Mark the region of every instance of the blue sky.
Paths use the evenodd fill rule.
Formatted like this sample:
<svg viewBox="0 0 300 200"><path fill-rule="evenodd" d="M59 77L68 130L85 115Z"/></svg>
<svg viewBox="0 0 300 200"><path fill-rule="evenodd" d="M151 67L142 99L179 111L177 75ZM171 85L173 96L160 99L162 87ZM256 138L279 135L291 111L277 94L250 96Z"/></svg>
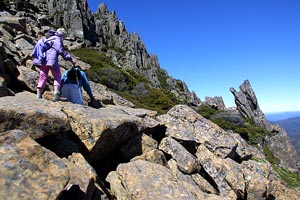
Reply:
<svg viewBox="0 0 300 200"><path fill-rule="evenodd" d="M124 21L127 31L131 33L136 32L142 39L146 46L148 53L157 55L161 68L166 69L171 77L185 81L191 91L195 91L199 98L204 101L206 96L212 97L217 96L222 96L226 107L234 106L234 99L229 89L233 86L237 91L245 79L249 80L256 95L261 109L264 113L300 110L300 94L299 90L300 82L300 0L188 0L184 1L156 0L147 1L139 0L88 0L89 7L94 13L101 3L105 3L110 11L115 10L119 20Z"/></svg>

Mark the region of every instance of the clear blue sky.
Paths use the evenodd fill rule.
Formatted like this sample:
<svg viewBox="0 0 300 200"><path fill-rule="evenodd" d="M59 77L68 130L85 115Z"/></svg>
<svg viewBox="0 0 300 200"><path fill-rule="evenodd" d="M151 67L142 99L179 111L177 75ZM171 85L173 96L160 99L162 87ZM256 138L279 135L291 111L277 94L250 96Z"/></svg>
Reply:
<svg viewBox="0 0 300 200"><path fill-rule="evenodd" d="M131 33L136 32L142 39L146 46L148 53L157 55L161 68L166 69L171 77L185 81L191 91L195 91L198 97L204 102L206 96L212 97L217 96L222 96L226 107L234 106L234 99L229 89L233 86L237 91L245 79L249 80L256 95L261 109L266 113L270 112L291 111L300 110L300 0L188 0L184 1L164 0L153 0L149 1L143 0L88 0L89 7L94 13L101 3L105 3L110 11L115 10L119 20L124 21L127 31Z"/></svg>

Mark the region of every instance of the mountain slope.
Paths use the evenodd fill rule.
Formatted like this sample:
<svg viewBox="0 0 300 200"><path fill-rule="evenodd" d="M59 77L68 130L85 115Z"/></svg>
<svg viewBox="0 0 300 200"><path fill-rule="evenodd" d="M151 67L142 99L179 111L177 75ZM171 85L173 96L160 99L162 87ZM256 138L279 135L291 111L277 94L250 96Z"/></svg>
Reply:
<svg viewBox="0 0 300 200"><path fill-rule="evenodd" d="M300 154L300 117L292 117L294 118L290 118L283 120L274 121L271 123L276 124L277 124L283 127L286 131L287 132L290 139L298 154L299 156Z"/></svg>

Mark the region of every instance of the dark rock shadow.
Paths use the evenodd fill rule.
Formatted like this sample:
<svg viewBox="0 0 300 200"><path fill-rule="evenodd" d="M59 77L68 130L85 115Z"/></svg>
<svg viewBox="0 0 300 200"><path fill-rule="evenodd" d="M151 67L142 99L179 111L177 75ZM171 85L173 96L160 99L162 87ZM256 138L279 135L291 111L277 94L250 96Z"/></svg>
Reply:
<svg viewBox="0 0 300 200"><path fill-rule="evenodd" d="M66 158L74 153L81 153L85 158L88 162L89 158L88 155L89 151L76 134L72 131L68 131L66 132L50 135L48 135L44 137L36 139L36 140L39 144L55 153L55 154L61 158L65 157Z"/></svg>
<svg viewBox="0 0 300 200"><path fill-rule="evenodd" d="M229 158L236 162L240 164L244 161L247 161L251 159L252 157L252 155L249 155L242 157L236 152L238 145L237 143L226 156L225 159L228 158Z"/></svg>
<svg viewBox="0 0 300 200"><path fill-rule="evenodd" d="M86 193L80 189L79 185L72 185L69 188L62 190L56 199L57 200L99 200L104 199L105 194L95 186L95 181L92 179L91 179L88 186L87 191Z"/></svg>

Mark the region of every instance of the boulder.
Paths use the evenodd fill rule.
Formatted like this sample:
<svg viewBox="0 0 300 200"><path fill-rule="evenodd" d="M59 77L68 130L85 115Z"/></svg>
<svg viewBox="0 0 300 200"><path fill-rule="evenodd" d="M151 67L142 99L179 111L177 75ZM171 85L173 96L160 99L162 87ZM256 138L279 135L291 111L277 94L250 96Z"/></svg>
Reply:
<svg viewBox="0 0 300 200"><path fill-rule="evenodd" d="M186 185L175 179L169 169L163 166L145 161L138 160L126 164L122 164L118 166L117 170L110 173L109 174L106 179L109 183L111 187L112 192L117 199L143 199L154 200L161 199L168 200L179 199L181 200L188 199L192 200L195 199L223 199L216 195L205 194L199 190L197 195Z"/></svg>
<svg viewBox="0 0 300 200"><path fill-rule="evenodd" d="M2 167L0 169L0 199L26 199L55 199L62 195L63 191L67 191L73 187L77 188L76 193L81 195L81 197L92 200L92 196L95 195L104 194L99 187L95 185L95 173L91 173L83 167L77 167L75 162L71 162L65 159L61 159L52 152L42 147L24 132L19 130L13 130L11 131L0 133L0 163Z"/></svg>
<svg viewBox="0 0 300 200"><path fill-rule="evenodd" d="M189 152L180 144L175 140L170 137L165 137L161 142L158 148L167 154L171 155L174 160L176 160L178 167L183 173L190 174L197 172L200 170L200 166L199 166L195 156L194 156Z"/></svg>

